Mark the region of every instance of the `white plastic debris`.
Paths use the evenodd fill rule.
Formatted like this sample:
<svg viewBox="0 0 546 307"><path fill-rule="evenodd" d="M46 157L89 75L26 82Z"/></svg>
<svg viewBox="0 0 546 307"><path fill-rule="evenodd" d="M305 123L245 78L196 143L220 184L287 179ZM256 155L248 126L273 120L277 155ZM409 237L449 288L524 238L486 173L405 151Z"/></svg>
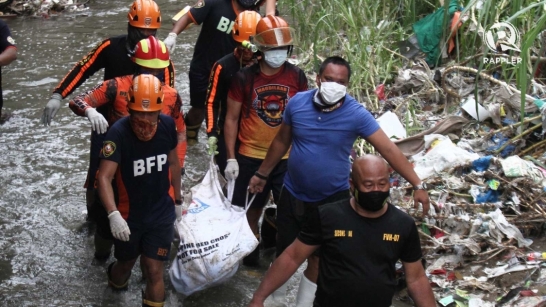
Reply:
<svg viewBox="0 0 546 307"><path fill-rule="evenodd" d="M407 135L404 127L395 113L388 111L378 118L377 117L377 121L381 128L389 138L393 137L397 139L401 139L406 138Z"/></svg>
<svg viewBox="0 0 546 307"><path fill-rule="evenodd" d="M471 153L459 147L452 143L449 137L437 134L433 134L424 136L425 142L425 148L432 147L427 153L420 157L417 155L413 157L415 163L415 167L414 169L420 179L424 179L440 173L446 169L449 169L475 160L479 158L478 153Z"/></svg>
<svg viewBox="0 0 546 307"><path fill-rule="evenodd" d="M488 110L484 108L481 104L477 103L473 96L469 96L465 101L462 106L463 111L464 110L471 116L475 119L481 122L490 117L491 117L491 115ZM476 111L477 108L477 113Z"/></svg>

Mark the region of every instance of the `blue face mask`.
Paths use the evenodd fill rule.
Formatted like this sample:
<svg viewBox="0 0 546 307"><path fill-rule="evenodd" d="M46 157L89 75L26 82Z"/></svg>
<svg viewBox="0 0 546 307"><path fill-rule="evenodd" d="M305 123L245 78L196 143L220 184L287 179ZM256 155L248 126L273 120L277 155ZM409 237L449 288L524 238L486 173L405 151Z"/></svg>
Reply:
<svg viewBox="0 0 546 307"><path fill-rule="evenodd" d="M353 195L357 204L362 208L367 211L376 212L382 209L387 200L390 194L390 190L386 191L378 191L364 192L360 191L355 187Z"/></svg>
<svg viewBox="0 0 546 307"><path fill-rule="evenodd" d="M277 49L275 50L269 50L264 52L264 59L267 64L271 67L274 68L278 68L284 64L286 60L288 55L288 51L285 49Z"/></svg>

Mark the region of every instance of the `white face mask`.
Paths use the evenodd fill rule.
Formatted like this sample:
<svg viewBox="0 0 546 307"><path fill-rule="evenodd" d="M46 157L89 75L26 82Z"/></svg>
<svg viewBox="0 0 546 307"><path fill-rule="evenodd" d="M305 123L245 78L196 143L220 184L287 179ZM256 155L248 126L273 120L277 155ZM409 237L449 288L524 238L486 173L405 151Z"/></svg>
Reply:
<svg viewBox="0 0 546 307"><path fill-rule="evenodd" d="M283 49L278 49L280 50L269 50L264 52L264 59L267 64L271 67L274 68L278 68L283 65L287 58L288 53L287 50Z"/></svg>
<svg viewBox="0 0 546 307"><path fill-rule="evenodd" d="M346 91L346 86L344 86L335 82L321 82L320 89L320 93L323 103L327 105L333 105L338 102L345 97Z"/></svg>

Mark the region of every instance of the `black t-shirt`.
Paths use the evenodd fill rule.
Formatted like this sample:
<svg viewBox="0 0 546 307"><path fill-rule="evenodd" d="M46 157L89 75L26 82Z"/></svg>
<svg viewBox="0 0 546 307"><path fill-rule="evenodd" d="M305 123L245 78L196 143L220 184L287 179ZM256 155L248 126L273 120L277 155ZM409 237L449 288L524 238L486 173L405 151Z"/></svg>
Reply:
<svg viewBox="0 0 546 307"><path fill-rule="evenodd" d="M233 53L231 53L223 57L215 63L211 71L209 81L209 87L207 91L206 107L207 111L206 123L208 136L217 136L222 133L222 132L227 110L227 97L232 78L241 68L241 63Z"/></svg>
<svg viewBox="0 0 546 307"><path fill-rule="evenodd" d="M351 206L349 199L319 206L312 213L308 221L297 238L306 245L321 245L320 254L319 275L314 306L325 307L375 307L390 306L395 289L395 263L399 259L405 262L416 262L422 257L419 237L414 220L408 215L391 205L383 216L373 219L360 216Z"/></svg>
<svg viewBox="0 0 546 307"><path fill-rule="evenodd" d="M104 40L79 61L74 66L71 70L55 88L53 93L59 93L64 98L70 94L99 70L104 68L104 76L103 80L109 80L120 76L131 75L135 73L138 65L132 61L128 53L127 46L127 35L119 35L121 36L112 37ZM174 87L174 68L171 62L168 68L165 69L165 84Z"/></svg>
<svg viewBox="0 0 546 307"><path fill-rule="evenodd" d="M173 119L169 116L160 114L156 134L147 142L139 140L131 128L129 116L120 119L108 130L100 154L100 158L118 163L118 167L114 182L117 193L116 205L122 216L127 220L130 225L146 225L169 224L174 222L175 218L173 197L174 193L171 183L168 157L171 150L176 148L178 141L176 127Z"/></svg>
<svg viewBox="0 0 546 307"><path fill-rule="evenodd" d="M212 67L215 62L224 56L232 52L236 46L236 43L232 36L232 28L238 12L236 12L231 0L200 0L189 12L194 22L202 27L195 45L193 57L190 66L190 74L202 76L204 82L203 86L205 91L208 84L208 78Z"/></svg>

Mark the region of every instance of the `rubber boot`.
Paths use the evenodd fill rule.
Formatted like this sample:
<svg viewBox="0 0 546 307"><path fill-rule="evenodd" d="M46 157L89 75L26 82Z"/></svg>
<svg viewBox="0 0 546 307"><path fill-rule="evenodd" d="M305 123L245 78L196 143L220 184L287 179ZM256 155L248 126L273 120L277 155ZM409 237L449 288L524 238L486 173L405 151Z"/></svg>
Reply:
<svg viewBox="0 0 546 307"><path fill-rule="evenodd" d="M296 307L312 307L315 298L315 294L317 287L317 285L309 280L303 273L298 290L296 301Z"/></svg>
<svg viewBox="0 0 546 307"><path fill-rule="evenodd" d="M155 302L145 299L145 294L144 290L141 290L142 296L142 307L163 307L165 302Z"/></svg>
<svg viewBox="0 0 546 307"><path fill-rule="evenodd" d="M124 291L128 289L128 283L130 276L130 275L124 283L120 285L114 283L111 278L111 272L112 268L115 263L116 262L114 262L110 264L107 269L108 285L112 290L117 291Z"/></svg>
<svg viewBox="0 0 546 307"><path fill-rule="evenodd" d="M198 140L198 133L200 129L201 125L202 124L197 124L199 125L188 126L187 124L186 128L186 132L187 144L189 146L197 144Z"/></svg>
<svg viewBox="0 0 546 307"><path fill-rule="evenodd" d="M259 265L259 258L260 254L259 252L260 248L258 247L261 245L258 245L255 249L255 250L250 253L250 254L243 258L243 265L251 267L258 267ZM255 234L255 235L259 242L260 240L260 236L259 234Z"/></svg>
<svg viewBox="0 0 546 307"><path fill-rule="evenodd" d="M109 258L113 244L113 240L104 239L104 238L97 233L95 233L94 237L94 241L95 251L94 256L98 261L105 262Z"/></svg>

